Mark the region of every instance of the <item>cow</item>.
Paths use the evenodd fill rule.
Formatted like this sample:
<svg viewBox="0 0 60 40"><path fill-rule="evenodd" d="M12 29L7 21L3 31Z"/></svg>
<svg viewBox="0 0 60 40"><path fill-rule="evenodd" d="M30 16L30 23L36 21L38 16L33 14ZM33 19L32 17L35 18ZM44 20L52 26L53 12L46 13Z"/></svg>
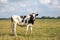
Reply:
<svg viewBox="0 0 60 40"><path fill-rule="evenodd" d="M25 35L26 35L29 27L30 27L31 35L32 33L32 27L36 18L37 15L38 17L38 14L33 13L31 14L26 16L22 16L16 15L11 16L11 20L12 26L12 31L15 36L17 36L16 29L17 24L18 25L22 26L26 26L26 31Z"/></svg>

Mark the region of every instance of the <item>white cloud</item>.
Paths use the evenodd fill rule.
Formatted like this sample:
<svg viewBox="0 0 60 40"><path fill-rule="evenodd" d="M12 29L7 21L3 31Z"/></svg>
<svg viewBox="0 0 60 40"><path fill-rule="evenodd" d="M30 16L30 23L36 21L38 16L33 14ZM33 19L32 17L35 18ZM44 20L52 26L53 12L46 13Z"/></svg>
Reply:
<svg viewBox="0 0 60 40"><path fill-rule="evenodd" d="M36 1L32 2L32 1L25 1L25 2L21 2L19 1L19 2L10 2L8 3L8 0L0 0L0 2L5 4L5 3L8 3L7 5L4 6L4 8L0 10L2 10L2 12L4 11L5 12L5 11L15 11L15 10L21 10L21 9L25 9L27 8L35 5L36 6L38 3ZM29 10L31 10L30 8ZM5 7L7 7L5 8ZM4 11L4 10L6 10Z"/></svg>
<svg viewBox="0 0 60 40"><path fill-rule="evenodd" d="M53 9L60 9L60 0L39 0L40 4L45 4L46 7Z"/></svg>
<svg viewBox="0 0 60 40"><path fill-rule="evenodd" d="M17 8L13 7L5 6L7 7L0 8L0 12L4 13L5 12L17 11L16 10L16 9Z"/></svg>
<svg viewBox="0 0 60 40"><path fill-rule="evenodd" d="M0 7L0 12L8 12L20 10L26 8L26 4L18 2L16 3L9 3L6 5L4 5L1 9Z"/></svg>
<svg viewBox="0 0 60 40"><path fill-rule="evenodd" d="M50 0L40 0L38 1L42 4L49 4L50 2Z"/></svg>
<svg viewBox="0 0 60 40"><path fill-rule="evenodd" d="M54 5L59 5L59 0L51 0L51 4Z"/></svg>
<svg viewBox="0 0 60 40"><path fill-rule="evenodd" d="M18 7L16 8L20 7L24 7L23 8L27 6L25 3L19 2L13 2L15 3L12 2L8 4L13 7Z"/></svg>
<svg viewBox="0 0 60 40"><path fill-rule="evenodd" d="M41 11L43 11L39 8L34 8L36 9L29 8L28 7L27 12L31 13L35 12L33 13L37 13Z"/></svg>
<svg viewBox="0 0 60 40"><path fill-rule="evenodd" d="M0 0L0 3L4 3L2 4L8 3L8 0Z"/></svg>
<svg viewBox="0 0 60 40"><path fill-rule="evenodd" d="M55 6L57 5L48 5L49 8L52 8L57 9L55 8L60 9L60 6L59 5Z"/></svg>
<svg viewBox="0 0 60 40"><path fill-rule="evenodd" d="M59 8L60 10L60 2L59 4L60 1L58 0L51 0L51 5L46 5L50 8L56 8L54 9L58 8L57 9Z"/></svg>

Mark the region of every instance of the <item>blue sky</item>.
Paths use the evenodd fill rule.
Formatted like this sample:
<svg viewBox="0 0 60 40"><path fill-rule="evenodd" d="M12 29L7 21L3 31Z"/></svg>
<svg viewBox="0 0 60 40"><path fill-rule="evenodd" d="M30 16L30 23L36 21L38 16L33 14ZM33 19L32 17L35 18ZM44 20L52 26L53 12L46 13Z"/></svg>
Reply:
<svg viewBox="0 0 60 40"><path fill-rule="evenodd" d="M27 15L34 12L34 13L38 13L40 15L38 17L46 16L55 17L60 16L60 0L0 0L0 18L8 18L12 16L13 15Z"/></svg>

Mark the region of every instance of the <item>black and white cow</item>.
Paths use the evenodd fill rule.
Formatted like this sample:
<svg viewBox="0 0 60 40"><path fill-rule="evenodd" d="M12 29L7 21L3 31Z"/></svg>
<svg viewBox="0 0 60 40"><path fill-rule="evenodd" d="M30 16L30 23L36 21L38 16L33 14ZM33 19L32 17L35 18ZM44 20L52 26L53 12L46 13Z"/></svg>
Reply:
<svg viewBox="0 0 60 40"><path fill-rule="evenodd" d="M12 31L15 36L17 36L16 29L17 24L21 26L24 26L22 25L26 26L26 33L24 34L27 34L28 29L30 26L31 33L32 35L32 27L36 18L37 15L38 17L38 14L33 13L31 14L26 16L22 16L14 15L11 17L12 27Z"/></svg>

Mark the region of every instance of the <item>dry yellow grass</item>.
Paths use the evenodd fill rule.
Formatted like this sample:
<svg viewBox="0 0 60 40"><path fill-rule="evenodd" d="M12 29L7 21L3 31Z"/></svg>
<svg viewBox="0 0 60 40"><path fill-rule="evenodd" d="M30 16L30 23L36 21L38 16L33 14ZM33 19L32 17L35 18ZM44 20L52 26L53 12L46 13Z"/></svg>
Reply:
<svg viewBox="0 0 60 40"><path fill-rule="evenodd" d="M10 20L0 20L0 40L60 40L60 19L36 19L34 26L33 26L33 33L30 35L30 33L28 32L28 34L27 35L25 35L25 27L19 27L19 26L17 26L17 34L18 36L16 37L12 35L12 32L11 32L11 23ZM29 31L30 31L30 30Z"/></svg>

